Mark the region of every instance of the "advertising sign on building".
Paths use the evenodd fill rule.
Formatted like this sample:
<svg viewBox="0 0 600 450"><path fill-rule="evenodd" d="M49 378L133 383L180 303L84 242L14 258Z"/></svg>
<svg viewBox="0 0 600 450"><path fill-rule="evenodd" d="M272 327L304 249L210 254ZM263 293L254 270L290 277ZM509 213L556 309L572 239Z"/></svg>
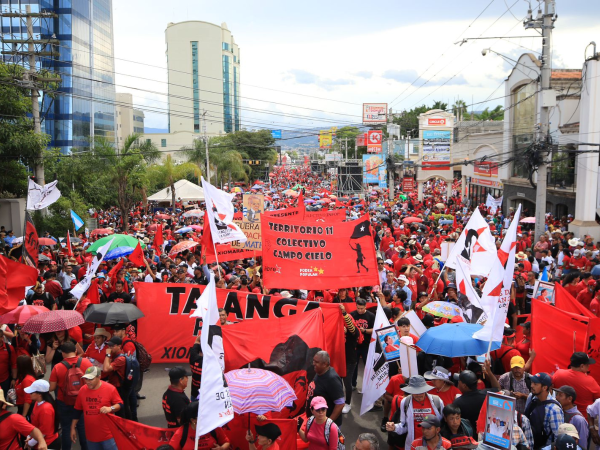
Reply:
<svg viewBox="0 0 600 450"><path fill-rule="evenodd" d="M486 162L474 162L474 174L478 176L491 177L498 177L498 163L493 162L484 161Z"/></svg>
<svg viewBox="0 0 600 450"><path fill-rule="evenodd" d="M382 153L382 130L368 130L367 153Z"/></svg>
<svg viewBox="0 0 600 450"><path fill-rule="evenodd" d="M422 170L450 170L452 166L449 166L450 160L451 131L432 131L428 130L423 132L423 147Z"/></svg>
<svg viewBox="0 0 600 450"><path fill-rule="evenodd" d="M327 149L331 148L332 142L332 134L330 130L321 130L319 136L319 145L320 149Z"/></svg>
<svg viewBox="0 0 600 450"><path fill-rule="evenodd" d="M388 178L387 174L387 170L385 166L381 165L378 169L378 179L379 187L382 188L387 188L387 178Z"/></svg>
<svg viewBox="0 0 600 450"><path fill-rule="evenodd" d="M408 193L413 192L414 188L414 178L411 176L405 176L403 179L403 185L402 183L403 191L404 193Z"/></svg>
<svg viewBox="0 0 600 450"><path fill-rule="evenodd" d="M271 134L273 139L282 139L282 130L271 130Z"/></svg>
<svg viewBox="0 0 600 450"><path fill-rule="evenodd" d="M383 164L383 160L381 156L375 155L363 155L363 179L364 183L373 184L379 184L379 167Z"/></svg>
<svg viewBox="0 0 600 450"><path fill-rule="evenodd" d="M432 117L430 118L428 118L427 122L428 126L434 126L432 127L441 126L446 126L446 118Z"/></svg>
<svg viewBox="0 0 600 450"><path fill-rule="evenodd" d="M387 122L387 103L363 103L363 124L383 124Z"/></svg>
<svg viewBox="0 0 600 450"><path fill-rule="evenodd" d="M359 135L356 138L356 145L357 147L366 146L367 144L367 133L363 133L365 134Z"/></svg>

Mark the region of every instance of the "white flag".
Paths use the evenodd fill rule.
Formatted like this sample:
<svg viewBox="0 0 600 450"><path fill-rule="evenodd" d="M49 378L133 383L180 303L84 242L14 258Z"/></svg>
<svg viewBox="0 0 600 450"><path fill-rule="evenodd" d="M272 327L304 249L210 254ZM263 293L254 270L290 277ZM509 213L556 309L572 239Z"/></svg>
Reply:
<svg viewBox="0 0 600 450"><path fill-rule="evenodd" d="M202 178L202 186L204 190L205 200L207 208L206 213L211 229L212 239L214 243L227 243L235 241L246 242L247 238L238 226L233 222L234 210L232 200L236 194L227 193L213 186L208 182Z"/></svg>
<svg viewBox="0 0 600 450"><path fill-rule="evenodd" d="M370 410L374 404L384 393L389 382L388 371L388 363L381 351L381 347L377 348L376 335L375 331L390 325L386 316L380 303L377 304L377 310L370 343L369 345L368 354L363 377L363 384L362 388L363 394L360 413L361 415Z"/></svg>
<svg viewBox="0 0 600 450"><path fill-rule="evenodd" d="M458 259L458 266L456 272L456 281L458 290L457 294L459 299L458 304L461 309L462 309L465 322L470 323L483 323L488 319L482 307L480 298L472 284L471 274L468 266L460 259Z"/></svg>
<svg viewBox="0 0 600 450"><path fill-rule="evenodd" d="M446 262L446 266L450 268L457 269L457 261L460 257L470 268L470 271L472 275L488 276L494 261L493 257L496 253L496 247L495 242L488 225L481 215L478 208L476 208L463 231L451 251Z"/></svg>
<svg viewBox="0 0 600 450"><path fill-rule="evenodd" d="M497 210L501 207L503 199L503 196L499 197L501 198L496 199L488 193L486 201L486 207L490 208L490 213L495 214Z"/></svg>
<svg viewBox="0 0 600 450"><path fill-rule="evenodd" d="M211 273L209 283L202 294L198 304L206 304L207 308L203 315L203 321L201 335L201 347L203 355L202 370L202 380L199 397L199 407L196 431L196 439L201 436L227 423L233 419L234 415L230 394L219 358L209 344L209 326L217 324L219 317L214 274Z"/></svg>
<svg viewBox="0 0 600 450"><path fill-rule="evenodd" d="M46 208L55 202L62 196L57 186L58 180L52 182L43 186L37 184L29 178L27 203L26 210L37 210Z"/></svg>
<svg viewBox="0 0 600 450"><path fill-rule="evenodd" d="M494 259L494 265L484 287L482 295L482 306L488 317L488 319L483 328L473 335L476 339L487 341L491 339L494 341L502 341L505 321L506 320L514 271L515 261L517 229L519 223L521 208L521 204L519 207L499 249L497 255Z"/></svg>
<svg viewBox="0 0 600 450"><path fill-rule="evenodd" d="M74 297L80 300L83 295L89 288L99 266L106 254L107 254L114 239L112 239L97 250L95 256L87 270L84 277L70 292Z"/></svg>

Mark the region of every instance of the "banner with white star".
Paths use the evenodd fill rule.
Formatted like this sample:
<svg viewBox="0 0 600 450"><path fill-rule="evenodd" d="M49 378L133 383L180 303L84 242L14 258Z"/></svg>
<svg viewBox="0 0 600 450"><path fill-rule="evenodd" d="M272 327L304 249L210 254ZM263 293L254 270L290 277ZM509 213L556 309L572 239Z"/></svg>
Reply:
<svg viewBox="0 0 600 450"><path fill-rule="evenodd" d="M285 289L306 289L315 290L379 285L379 278L374 244L369 215L365 216L358 220L350 222L342 222L337 220L313 222L296 218L281 218L261 215L263 262L263 282L265 287Z"/></svg>

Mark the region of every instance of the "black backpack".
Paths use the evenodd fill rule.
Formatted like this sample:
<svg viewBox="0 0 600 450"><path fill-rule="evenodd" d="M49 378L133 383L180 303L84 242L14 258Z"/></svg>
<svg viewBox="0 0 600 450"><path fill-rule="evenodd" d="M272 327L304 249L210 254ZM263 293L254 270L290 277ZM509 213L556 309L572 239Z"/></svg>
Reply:
<svg viewBox="0 0 600 450"><path fill-rule="evenodd" d="M504 365L503 365L502 361L503 357L507 355L510 351L515 350L512 348L510 348L504 352L500 357L493 359L491 367L492 372L496 375L501 375L505 373Z"/></svg>
<svg viewBox="0 0 600 450"><path fill-rule="evenodd" d="M387 443L392 446L395 446L400 448L404 448L406 443L407 433L402 434L398 434L393 431L388 433ZM401 412L400 408L402 399L396 396L396 410L394 414L389 420L395 424L399 423L401 418ZM433 408L441 414L441 401L439 397L435 395L431 395L433 402ZM405 418L411 401L406 401L404 404L404 412ZM408 395L405 399L412 399L412 395Z"/></svg>
<svg viewBox="0 0 600 450"><path fill-rule="evenodd" d="M536 450L545 447L550 435L545 432L544 428L545 410L545 406L552 403L558 405L562 412L562 408L556 400L550 398L541 402L534 397L528 406L525 411L525 416L527 416L530 421L531 428L534 440L534 449Z"/></svg>
<svg viewBox="0 0 600 450"><path fill-rule="evenodd" d="M127 390L134 388L138 382L140 377L140 365L136 357L132 355L122 354L120 356L124 357L126 361L125 368L124 377L121 377L118 372L115 372L120 379L121 387Z"/></svg>
<svg viewBox="0 0 600 450"><path fill-rule="evenodd" d="M136 350L135 356L139 363L140 369L143 373L148 369L152 362L152 356L147 350L140 342L129 339L124 339L123 346L128 342L132 342Z"/></svg>

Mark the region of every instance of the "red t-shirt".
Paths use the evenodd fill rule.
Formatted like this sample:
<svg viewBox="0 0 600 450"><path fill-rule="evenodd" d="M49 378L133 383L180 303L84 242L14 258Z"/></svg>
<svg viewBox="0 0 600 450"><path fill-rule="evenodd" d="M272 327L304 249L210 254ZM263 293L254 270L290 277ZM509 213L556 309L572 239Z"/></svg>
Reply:
<svg viewBox="0 0 600 450"><path fill-rule="evenodd" d="M69 337L75 341L75 342L80 343L83 341L83 334L81 328L78 326L76 326L72 328L68 329Z"/></svg>
<svg viewBox="0 0 600 450"><path fill-rule="evenodd" d="M84 354L85 357L96 360L98 363L103 364L108 346L105 344L103 345L101 350L97 349L95 342L90 344L86 350Z"/></svg>
<svg viewBox="0 0 600 450"><path fill-rule="evenodd" d="M4 343L2 339L0 339L0 382L3 382L11 376L11 369L16 368L16 361L17 353L15 349L9 344ZM10 350L9 350L7 346L10 346Z"/></svg>
<svg viewBox="0 0 600 450"><path fill-rule="evenodd" d="M2 426L0 426L0 442L4 446L11 442L17 433L24 437L25 437L31 433L35 427L31 424L21 415L13 413L7 418L2 421ZM14 439L11 445L3 450L18 450L21 448L19 445L18 439ZM9 412L6 411L0 411L0 417Z"/></svg>
<svg viewBox="0 0 600 450"><path fill-rule="evenodd" d="M111 355L111 365L114 370L109 373L108 378L108 382L116 387L120 387L122 379L124 379L126 366L126 360L125 356L121 353L117 355Z"/></svg>
<svg viewBox="0 0 600 450"><path fill-rule="evenodd" d="M597 298L594 298L590 303L589 310L598 317L600 317L600 303Z"/></svg>
<svg viewBox="0 0 600 450"><path fill-rule="evenodd" d="M75 409L82 410L86 436L87 440L94 442L101 442L112 438L113 436L108 425L108 419L99 411L102 407L106 406L110 407L116 404L123 404L123 401L119 395L115 387L110 384L102 381L100 385L96 390L89 389L87 385L84 385L79 392L75 405Z"/></svg>
<svg viewBox="0 0 600 450"><path fill-rule="evenodd" d="M565 385L571 386L575 389L577 396L576 401L574 402L578 409L584 417L587 417L586 407L593 404L596 399L600 398L600 387L593 377L580 372L569 369L560 369L555 372L552 378L554 388L559 388Z"/></svg>
<svg viewBox="0 0 600 450"><path fill-rule="evenodd" d="M592 301L593 297L593 293L589 292L588 288L586 290L579 292L579 293L576 298L583 306L589 309L591 301Z"/></svg>
<svg viewBox="0 0 600 450"><path fill-rule="evenodd" d="M193 450L195 447L195 431L191 427L188 431L187 439L183 447L180 444L184 427L182 426L176 430L169 443L175 450ZM213 449L216 444L221 445L230 442L222 428L215 429L217 440L214 439L210 433L208 433L199 437L198 445L198 449Z"/></svg>
<svg viewBox="0 0 600 450"><path fill-rule="evenodd" d="M588 259L580 257L579 258L575 257L572 257L570 261L570 268L573 269L581 271L585 266Z"/></svg>
<svg viewBox="0 0 600 450"><path fill-rule="evenodd" d="M411 445L411 450L415 450L419 447L423 447L423 440L424 439L420 438L414 440ZM450 441L440 436L441 440L441 447L445 449L451 449L452 445Z"/></svg>
<svg viewBox="0 0 600 450"><path fill-rule="evenodd" d="M35 381L34 377L30 375L26 375L21 381L17 381L15 385L16 394L17 398L16 403L18 405L23 405L27 403L31 403L31 399L30 395L24 392L24 389L30 386Z"/></svg>
<svg viewBox="0 0 600 450"><path fill-rule="evenodd" d="M431 394L439 396L442 401L443 401L444 405L448 405L454 402L457 396L458 395L462 395L461 391L456 387L454 385L450 385L450 388L446 391L442 392L437 389L430 391Z"/></svg>
<svg viewBox="0 0 600 450"><path fill-rule="evenodd" d="M58 385L57 392L57 400L65 402L64 392L67 370L66 366L62 362L54 366L50 375L49 382L56 382ZM84 374L87 368L92 366L92 364L86 357L82 357L80 368ZM70 357L63 360L73 366L76 365L79 357L75 356L74 357Z"/></svg>
<svg viewBox="0 0 600 450"><path fill-rule="evenodd" d="M55 411L51 404L47 402L42 402L41 404L35 403L31 415L31 424L40 430L44 436L47 444L51 444L54 440L58 438L58 433L55 429Z"/></svg>
<svg viewBox="0 0 600 450"><path fill-rule="evenodd" d="M403 399L404 394L400 387L401 385L407 383L405 378L402 374L398 374L391 377L385 391L393 397L398 395Z"/></svg>
<svg viewBox="0 0 600 450"><path fill-rule="evenodd" d="M414 426L414 435L415 439L421 438L423 436L422 429L419 425L427 415L431 414L435 414L431 403L427 395L422 403L416 402L413 396L412 401L413 410Z"/></svg>

